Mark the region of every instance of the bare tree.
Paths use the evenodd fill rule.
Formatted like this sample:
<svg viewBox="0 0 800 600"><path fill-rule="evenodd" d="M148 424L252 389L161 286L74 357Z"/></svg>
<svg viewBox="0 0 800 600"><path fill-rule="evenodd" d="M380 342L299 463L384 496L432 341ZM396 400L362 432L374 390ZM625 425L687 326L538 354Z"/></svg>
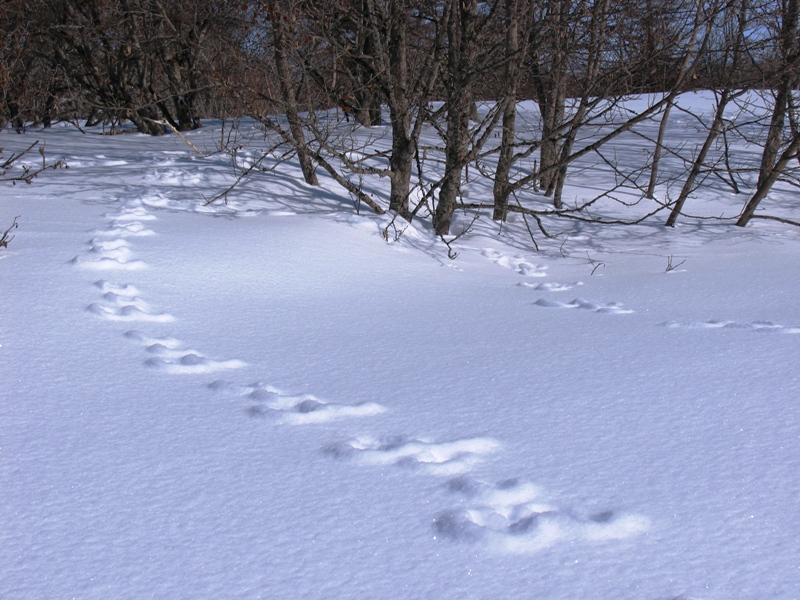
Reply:
<svg viewBox="0 0 800 600"><path fill-rule="evenodd" d="M506 219L509 197L512 191L510 183L510 174L514 161L514 153L516 137L516 119L519 72L524 50L519 44L519 22L521 17L518 0L505 0L504 10L505 42L505 55L503 96L499 100L502 110L502 137L499 150L493 188L494 206L492 219L502 221Z"/></svg>
<svg viewBox="0 0 800 600"><path fill-rule="evenodd" d="M38 31L37 11L44 8L39 1L7 0L0 4L0 39L3 45L2 59L0 57L0 127L10 122L17 132L22 132L28 122L38 122L46 126L50 124L55 107L55 75L48 61L44 59L39 51L37 35Z"/></svg>
<svg viewBox="0 0 800 600"><path fill-rule="evenodd" d="M798 44L798 15L800 11L800 0L778 0L775 4L776 9L775 19L779 22L775 25L777 42L777 66L778 76L772 113L763 152L759 174L758 188L769 177L775 165L783 140L786 117L793 89L798 86L798 60L800 60L800 48Z"/></svg>
<svg viewBox="0 0 800 600"><path fill-rule="evenodd" d="M676 98L685 80L693 75L713 25L698 8L694 23L676 33L668 43L670 57L679 56L683 64L682 75L663 84L667 92L639 113L622 115L615 107L619 98L640 81L648 81L653 56L631 54L625 43L632 6L598 0L593 2L578 2L556 15L551 14L552 6L532 11L530 29L526 35L533 55L535 96L544 99L545 107L540 100L541 127L539 136L526 141L513 137L505 119L503 135L498 151L498 168L495 173L494 217L498 218L508 211L508 198L535 183L547 184L557 214L564 208L561 199L569 165L594 152L604 163L609 160L601 154L602 146L660 112ZM542 60L542 49L537 56L533 43L555 48L571 68L564 75L564 85L573 93L566 111L567 102L548 108L547 103L560 102L555 76L549 72L543 76L535 70ZM568 36L574 46L570 47L544 40L548 32L558 33L549 23L564 24L567 17L573 30ZM539 151L541 165L512 180L508 176L511 166ZM591 140L580 133L585 129L604 134ZM635 176L624 174L615 167L622 180L634 182ZM627 169L632 173L643 170L643 166L629 165ZM511 89L514 79L505 79L502 89ZM547 122L557 112L559 121ZM513 209L535 214L520 206ZM553 61L552 52L543 56ZM573 214L575 209L569 209L563 214ZM699 48L694 47L700 37ZM544 17L545 23L537 22Z"/></svg>
<svg viewBox="0 0 800 600"><path fill-rule="evenodd" d="M320 66L312 67L312 76L335 96L338 103L348 109L357 110L346 97L359 97L358 103L384 102L388 108L392 139L387 168L366 167L364 162L347 166L362 175L386 177L390 180L389 209L410 221L412 214L409 201L412 174L419 137L428 114L427 106L441 71L444 53L442 20L436 0L355 0L338 4L339 15L322 13L322 5L314 2L310 12L317 34L333 45L344 71L339 78L347 81L342 87L346 90L343 95L330 80L326 80ZM377 124L381 120L371 117L359 119L361 123Z"/></svg>
<svg viewBox="0 0 800 600"><path fill-rule="evenodd" d="M13 220L10 226L6 229L0 234L0 248L7 248L9 243L13 240L15 236L10 233L19 226L17 221L19 217L17 215Z"/></svg>
<svg viewBox="0 0 800 600"><path fill-rule="evenodd" d="M674 15L683 9L677 2L672 5L670 11L659 14L657 8L648 0L646 13L643 18L645 25L644 47L648 59L656 63L654 80L647 82L648 86L654 86L656 81L660 81L662 85L668 81L666 73L661 72L665 63L675 63L660 57L665 53L669 56L674 56L677 50L682 46L680 42L682 33L678 26L666 30L663 24L678 21ZM658 183L660 163L668 124L675 102L671 101L666 104L660 120L658 134L654 145L646 198L655 199L655 189ZM701 5L685 7L689 10L694 9L695 16L688 43L684 46L686 50L676 69L675 86L686 85L687 80L686 75L694 60L699 28L703 22L703 13Z"/></svg>
<svg viewBox="0 0 800 600"><path fill-rule="evenodd" d="M800 41L798 37L798 22L800 18L800 0L781 0L768 6L776 10L767 13L767 23L775 33L774 38L776 49L774 64L776 79L772 111L764 145L756 190L746 205L736 224L742 227L746 226L753 217L759 205L785 171L788 165L800 156L800 129L794 93L800 83ZM790 123L790 133L788 140L785 138L787 117Z"/></svg>
<svg viewBox="0 0 800 600"><path fill-rule="evenodd" d="M1 157L4 149L0 148L0 182L11 182L13 185L19 182L31 184L38 175L47 170L52 170L62 168L68 166L63 159L48 163L44 147L38 140L35 141L22 151L12 154L6 158ZM39 154L40 160L33 164L23 160L35 150Z"/></svg>
<svg viewBox="0 0 800 600"><path fill-rule="evenodd" d="M72 94L78 95L90 107L116 119L129 119L140 132L162 135L166 126L182 131L199 127L199 102L212 83L208 80L212 50L220 44L213 39L229 26L231 14L239 9L227 0L111 0L102 3L91 0L52 0L40 16L44 25L40 42L46 49L52 63L65 78Z"/></svg>
<svg viewBox="0 0 800 600"><path fill-rule="evenodd" d="M585 3L581 1L575 3L571 0L557 0L553 2L537 3L538 13L535 26L529 31L532 38L529 43L531 48L532 61L531 65L532 79L540 112L541 124L540 171L539 184L549 197L555 191L558 169L553 166L559 159L561 147L561 138L560 134L564 119L571 54L577 51L576 43L577 25L572 19L573 4L580 11ZM556 209L561 207L560 198L554 201Z"/></svg>
<svg viewBox="0 0 800 600"><path fill-rule="evenodd" d="M741 87L740 71L746 49L747 32L750 26L748 18L749 5L747 0L729 2L727 9L722 11L723 26L731 39L722 47L725 54L720 61L727 72L719 77L723 87L716 92L716 105L713 118L706 137L693 162L690 171L666 221L666 226L674 226L690 193L694 191L698 177L705 168L709 153L718 137L723 133L725 126L725 112L731 102L746 93L747 89Z"/></svg>
<svg viewBox="0 0 800 600"><path fill-rule="evenodd" d="M478 0L445 0L443 20L446 28L447 45L446 96L447 126L445 136L445 166L433 220L436 234L447 235L460 191L462 171L466 161L470 144L469 125L472 112L474 79L478 71L476 67L479 45L478 37L485 28L488 20L485 16L479 23Z"/></svg>
<svg viewBox="0 0 800 600"><path fill-rule="evenodd" d="M286 6L281 6L277 0L269 0L267 7L268 20L272 27L273 36L274 58L278 77L281 99L289 127L292 142L297 150L298 157L305 182L311 185L318 185L318 181L310 155L306 148L304 131L298 109L298 97L303 93L304 81L301 76L299 82L293 75L287 54L296 51L294 41L290 35L292 24L286 22L294 16L294 12Z"/></svg>
<svg viewBox="0 0 800 600"><path fill-rule="evenodd" d="M796 90L800 84L800 41L798 35L800 16L800 0L780 0L777 4L772 28L776 31L777 60L775 62L775 72L777 81L772 112L764 146L756 190L746 205L736 224L744 228L753 217L760 203L770 191L775 183L784 175L787 167L791 162L800 159L800 117L795 96ZM785 138L787 117L790 125L788 139Z"/></svg>

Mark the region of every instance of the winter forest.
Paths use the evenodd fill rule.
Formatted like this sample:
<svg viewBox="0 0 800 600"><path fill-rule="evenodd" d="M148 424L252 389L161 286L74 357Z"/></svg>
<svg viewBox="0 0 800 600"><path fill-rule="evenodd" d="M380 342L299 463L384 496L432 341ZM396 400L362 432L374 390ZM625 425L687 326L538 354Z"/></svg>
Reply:
<svg viewBox="0 0 800 600"><path fill-rule="evenodd" d="M800 586L800 0L0 0L0 598L14 600L49 598L508 600L798 600Z"/></svg>
<svg viewBox="0 0 800 600"><path fill-rule="evenodd" d="M800 55L797 0L745 0L573 1L479 0L256 2L146 0L37 2L14 0L3 3L0 19L5 47L0 93L3 123L18 130L65 120L79 126L102 123L110 134L130 126L152 136L196 130L204 119L221 119L229 125L217 148L233 154L249 147L236 133L241 118L252 118L262 127L261 155L297 156L306 183L316 186L318 170L327 173L355 203L380 214L388 210L402 219L428 218L439 236L448 236L455 209L489 209L497 222L514 212L531 218L533 235L549 235L545 221L554 218L633 223L657 215L674 226L695 189L720 183L743 199L739 227L756 218L780 218L755 211L778 180L795 185L800 136L796 106ZM564 186L571 174L587 164L601 164L614 175L593 197L564 199ZM665 134L672 113L681 111L704 136L699 147L674 141ZM682 94L699 90L714 91L714 111L700 115L681 104ZM491 181L492 198L467 199L461 184L473 176ZM620 158L616 147L635 135L646 150L641 156ZM527 99L537 103L538 119L520 117L518 107ZM440 135L434 144L420 142L426 124ZM649 101L632 109L623 99L651 93ZM245 178L265 167L256 157L239 177ZM378 179L390 182L388 199L375 193ZM605 214L608 203L632 209ZM643 123L660 125L651 132L636 127Z"/></svg>

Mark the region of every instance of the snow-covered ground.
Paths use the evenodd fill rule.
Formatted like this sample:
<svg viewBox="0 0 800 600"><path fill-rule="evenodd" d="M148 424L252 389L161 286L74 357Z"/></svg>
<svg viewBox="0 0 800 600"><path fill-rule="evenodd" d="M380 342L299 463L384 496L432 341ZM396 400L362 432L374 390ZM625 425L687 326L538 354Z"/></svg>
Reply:
<svg viewBox="0 0 800 600"><path fill-rule="evenodd" d="M6 152L42 138L52 158L66 157L70 169L45 173L31 186L5 184L0 193L0 227L20 215L16 238L0 254L0 598L437 598L791 599L800 597L800 275L800 230L761 220L742 230L724 222L683 218L675 229L665 229L661 217L637 226L603 227L566 222L548 224L559 236L534 250L520 219L501 231L485 216L454 244L455 261L421 219L390 244L380 233L390 219L354 210L351 201L327 179L319 190L302 184L296 165L255 176L220 205L203 206L203 200L225 189L234 177L223 153L202 158L174 135L159 139L56 127L19 136L2 133ZM692 196L686 210L734 215L746 200L719 188ZM798 218L798 193L785 188L764 200L771 212ZM610 175L589 168L575 176L568 192L576 197ZM213 148L220 126L212 124L188 136L202 150ZM473 201L490 193L479 181L466 188ZM675 121L690 143L699 134Z"/></svg>

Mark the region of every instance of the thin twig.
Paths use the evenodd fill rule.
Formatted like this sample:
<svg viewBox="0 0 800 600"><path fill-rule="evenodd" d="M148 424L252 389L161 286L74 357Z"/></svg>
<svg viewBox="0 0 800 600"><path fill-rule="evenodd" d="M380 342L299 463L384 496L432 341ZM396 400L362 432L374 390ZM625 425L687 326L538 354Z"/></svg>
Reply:
<svg viewBox="0 0 800 600"><path fill-rule="evenodd" d="M769 215L757 215L755 214L750 218L757 219L774 220L786 224L788 224L800 227L800 222L780 217Z"/></svg>
<svg viewBox="0 0 800 600"><path fill-rule="evenodd" d="M9 235L12 230L18 227L17 219L18 221L19 216L15 216L12 223L9 228L5 230L0 238L0 248L7 248L10 241L14 239L15 235Z"/></svg>

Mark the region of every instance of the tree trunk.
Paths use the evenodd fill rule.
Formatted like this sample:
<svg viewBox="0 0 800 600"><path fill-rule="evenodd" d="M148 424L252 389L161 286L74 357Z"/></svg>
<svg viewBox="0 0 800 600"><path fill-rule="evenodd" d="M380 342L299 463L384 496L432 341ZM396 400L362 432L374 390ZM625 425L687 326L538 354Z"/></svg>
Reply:
<svg viewBox="0 0 800 600"><path fill-rule="evenodd" d="M270 5L270 19L274 29L274 54L280 82L280 88L286 116L297 153L304 179L307 184L315 186L319 184L311 157L305 148L306 142L301 120L299 116L292 77L286 55L287 47L286 33L281 12L274 0Z"/></svg>
<svg viewBox="0 0 800 600"><path fill-rule="evenodd" d="M555 172L555 181L550 183L553 189L553 202L555 209L563 206L562 195L572 152L574 147L578 132L583 125L594 96L607 94L607 89L600 90L598 84L600 77L605 47L608 41L608 20L611 0L604 0L594 3L590 10L591 22L588 39L587 59L584 79L581 85L581 93L580 102L569 123L569 127L563 137L562 145L558 158L557 168ZM571 49L564 49L561 53L561 61L566 62ZM561 108L563 114L564 99L565 95L562 91Z"/></svg>
<svg viewBox="0 0 800 600"><path fill-rule="evenodd" d="M768 177L777 158L782 142L785 120L791 88L791 82L786 76L778 89L775 99L775 102L766 139L764 144L764 148L760 165L757 187L759 188L764 181Z"/></svg>
<svg viewBox="0 0 800 600"><path fill-rule="evenodd" d="M494 205L492 219L505 222L507 214L509 198L512 191L510 183L510 172L514 161L513 157L516 129L516 99L519 58L517 6L518 0L506 0L505 4L506 14L506 41L504 79L505 93L503 110L502 135L493 189Z"/></svg>
<svg viewBox="0 0 800 600"><path fill-rule="evenodd" d="M408 129L404 126L400 132L399 128L393 127L392 153L390 157L390 166L392 173L390 179L390 201L389 208L410 222L412 218L409 206L409 193L416 145L415 140L408 135Z"/></svg>
<svg viewBox="0 0 800 600"><path fill-rule="evenodd" d="M561 144L561 134L559 130L562 125L565 109L564 105L565 95L560 89L564 86L560 84L551 84L545 88L539 99L539 103L542 122L542 127L540 157L540 186L545 192L545 196L551 196L554 190L557 174L557 170L554 166L560 156Z"/></svg>
<svg viewBox="0 0 800 600"><path fill-rule="evenodd" d="M380 126L382 122L381 115L381 110L380 95L373 90L367 88L356 91L355 96L355 104L353 108L354 117L358 123L365 127Z"/></svg>
<svg viewBox="0 0 800 600"><path fill-rule="evenodd" d="M472 76L471 71L477 51L474 29L477 12L477 0L448 0L449 16L447 25L448 47L448 71L450 79L447 92L448 96L447 126L445 156L445 173L434 215L434 230L439 235L447 235L460 191L463 162L466 155L469 141L469 121L472 103L470 84Z"/></svg>
<svg viewBox="0 0 800 600"><path fill-rule="evenodd" d="M657 184L659 171L660 162L666 130L674 101L669 101L666 106L660 122L658 134L653 154L650 176L646 193L646 197L650 199L654 199L655 188Z"/></svg>
<svg viewBox="0 0 800 600"><path fill-rule="evenodd" d="M676 202L666 222L667 226L673 227L679 216L687 199L689 194L693 191L695 182L703 167L708 154L714 142L722 131L724 111L730 99L731 90L723 90L720 97L712 124L706 139L697 156Z"/></svg>
<svg viewBox="0 0 800 600"><path fill-rule="evenodd" d="M153 136L160 136L165 134L164 126L158 123L158 116L153 109L146 108L141 108L134 111L128 111L127 117L134 125L140 133L144 133Z"/></svg>
<svg viewBox="0 0 800 600"><path fill-rule="evenodd" d="M798 25L798 18L800 11L800 0L786 0L781 16L780 48L783 65L783 74L781 75L769 128L763 151L757 188L761 188L763 183L771 175L782 142L786 113L788 108L790 97L797 81L796 65L789 64L797 61Z"/></svg>
<svg viewBox="0 0 800 600"><path fill-rule="evenodd" d="M556 165L561 156L562 134L560 130L563 124L565 111L567 76L568 48L568 23L571 0L560 0L550 3L547 9L546 21L542 30L537 30L541 38L531 42L531 48L538 48L533 79L542 122L539 183L546 196L551 196L554 192L558 176L558 169ZM554 202L555 208L561 208L559 202Z"/></svg>
<svg viewBox="0 0 800 600"><path fill-rule="evenodd" d="M746 206L736 225L742 227L746 226L749 221L752 217L760 202L768 193L783 171L790 161L800 157L800 134L795 134L794 138L765 178L759 184L755 193Z"/></svg>

